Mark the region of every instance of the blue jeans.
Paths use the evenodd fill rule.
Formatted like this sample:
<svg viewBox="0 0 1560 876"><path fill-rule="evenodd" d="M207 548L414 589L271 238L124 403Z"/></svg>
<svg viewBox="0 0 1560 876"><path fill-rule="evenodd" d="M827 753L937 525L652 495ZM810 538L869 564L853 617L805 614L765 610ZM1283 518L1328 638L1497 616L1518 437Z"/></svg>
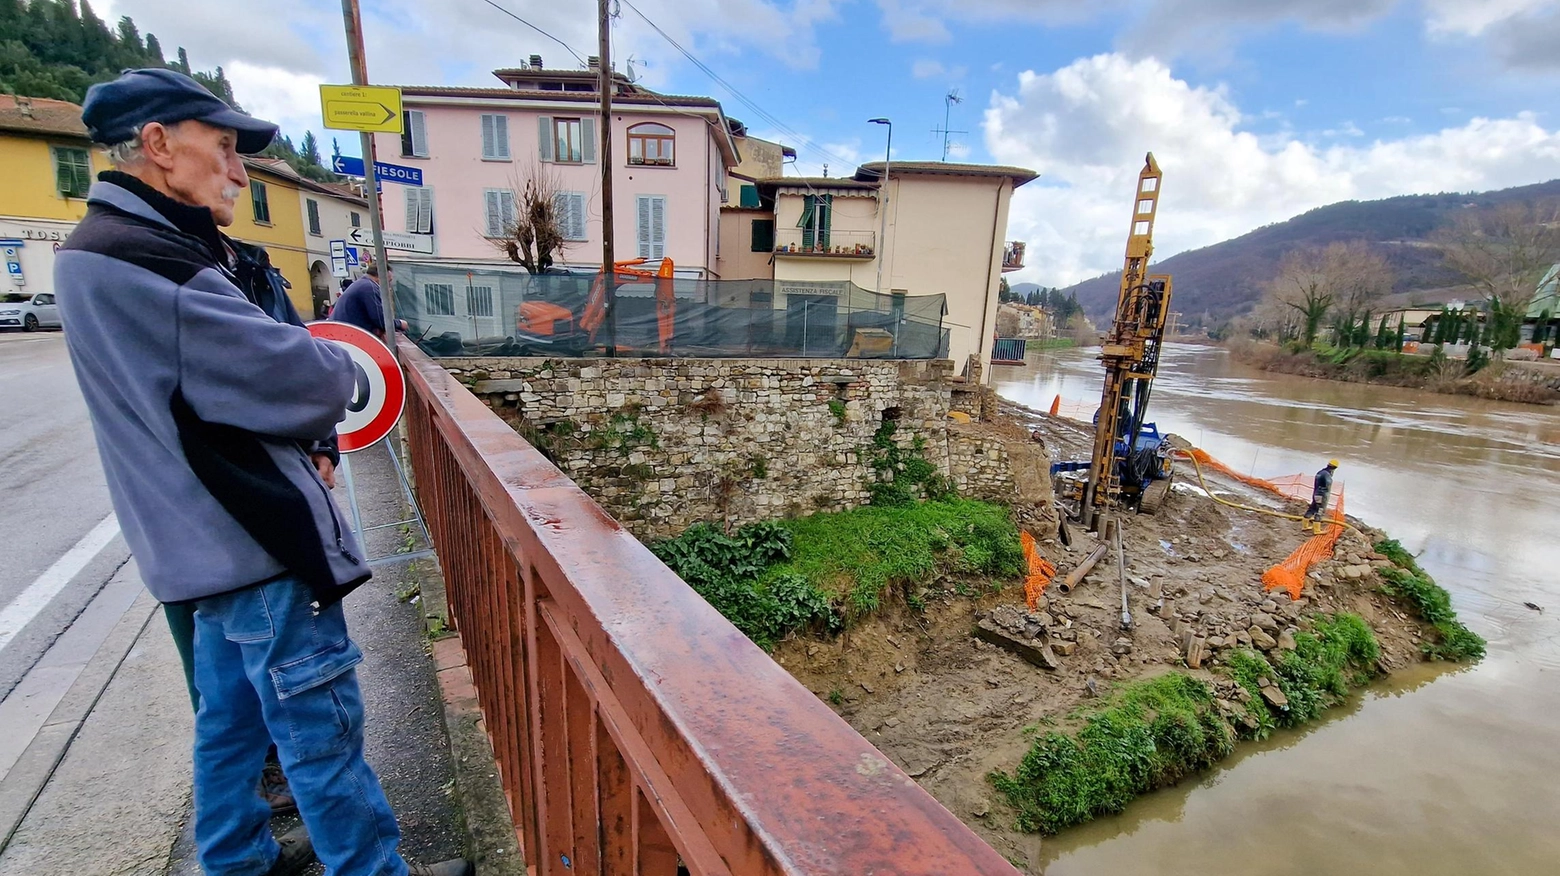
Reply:
<svg viewBox="0 0 1560 876"><path fill-rule="evenodd" d="M268 744L273 740L317 854L330 876L406 876L408 867L397 852L399 829L379 781L363 757L363 706L355 669L363 655L349 637L340 603L315 614L309 589L294 577L285 578L196 602L194 668L201 703L195 719L194 781L195 833L200 864L208 876L261 876L274 864L279 848L269 829L270 809L254 788Z"/></svg>

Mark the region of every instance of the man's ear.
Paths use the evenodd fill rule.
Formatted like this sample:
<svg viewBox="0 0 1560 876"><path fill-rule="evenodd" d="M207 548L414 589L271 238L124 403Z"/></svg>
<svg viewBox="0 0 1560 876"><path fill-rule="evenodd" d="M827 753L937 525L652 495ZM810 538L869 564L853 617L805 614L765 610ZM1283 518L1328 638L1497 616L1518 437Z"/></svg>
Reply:
<svg viewBox="0 0 1560 876"><path fill-rule="evenodd" d="M168 126L159 122L150 122L141 130L142 151L147 159L166 172L172 170L175 132Z"/></svg>

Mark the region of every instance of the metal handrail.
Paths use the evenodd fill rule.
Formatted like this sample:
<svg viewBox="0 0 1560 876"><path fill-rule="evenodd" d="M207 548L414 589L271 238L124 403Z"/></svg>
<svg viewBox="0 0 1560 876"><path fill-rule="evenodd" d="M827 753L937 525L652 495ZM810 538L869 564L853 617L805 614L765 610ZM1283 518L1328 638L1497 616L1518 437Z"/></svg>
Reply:
<svg viewBox="0 0 1560 876"><path fill-rule="evenodd" d="M675 876L679 863L695 876L787 874L1017 874L1013 867L743 635L449 373L403 338L398 347L408 373L407 418L415 480L447 583L452 624L460 631L527 865L540 874L636 874Z"/></svg>

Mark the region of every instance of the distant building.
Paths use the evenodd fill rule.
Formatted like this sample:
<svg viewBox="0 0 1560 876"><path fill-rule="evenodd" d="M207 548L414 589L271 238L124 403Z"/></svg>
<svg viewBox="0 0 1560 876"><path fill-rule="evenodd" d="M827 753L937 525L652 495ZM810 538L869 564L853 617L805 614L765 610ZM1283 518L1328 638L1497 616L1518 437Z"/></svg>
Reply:
<svg viewBox="0 0 1560 876"><path fill-rule="evenodd" d="M948 356L960 365L972 354L989 366L997 312L1000 274L1022 267L1023 244L1004 240L1012 190L1038 177L1033 171L1012 167L934 162L895 162L889 170L886 233L880 247L879 188L885 166L880 162L863 164L852 178L782 177L758 182L761 216L723 213L723 223L748 223L749 233L726 236L747 239L750 251L770 253L774 293L768 305L800 316L820 307L827 313L846 283L891 296L946 295L947 306L943 326L950 330ZM882 259L882 287L877 284Z"/></svg>
<svg viewBox="0 0 1560 876"><path fill-rule="evenodd" d="M0 167L4 168L5 184L0 186L0 254L6 263L0 294L53 292L53 253L86 214L86 194L98 173L111 168L102 150L90 142L78 105L64 101L0 95ZM290 297L306 319L316 313L315 275L322 270L328 279L330 262L327 239L344 236L353 215L366 216L367 202L344 187L305 180L281 159L245 158L252 185L239 198L233 226L223 230L236 239L265 246L273 263L291 284Z"/></svg>
<svg viewBox="0 0 1560 876"><path fill-rule="evenodd" d="M0 186L0 259L6 267L0 275L0 294L52 293L54 251L86 213L86 194L97 173L108 168L106 157L94 147L80 118L81 107L67 101L0 95L0 168L4 168L4 184Z"/></svg>
<svg viewBox="0 0 1560 876"><path fill-rule="evenodd" d="M503 85L483 88L402 85L405 133L376 135L377 159L421 169L423 186L384 184L387 229L416 236L422 251L391 253L423 260L513 264L499 249L527 181L540 176L553 189L566 241L560 266L600 268L602 230L598 71L545 68L539 55L532 55L527 66L493 71ZM736 140L718 101L708 98L657 94L613 73L612 160L614 164L614 228L617 260L672 258L679 276L706 277L716 273L720 207L726 202L728 172L739 165Z"/></svg>

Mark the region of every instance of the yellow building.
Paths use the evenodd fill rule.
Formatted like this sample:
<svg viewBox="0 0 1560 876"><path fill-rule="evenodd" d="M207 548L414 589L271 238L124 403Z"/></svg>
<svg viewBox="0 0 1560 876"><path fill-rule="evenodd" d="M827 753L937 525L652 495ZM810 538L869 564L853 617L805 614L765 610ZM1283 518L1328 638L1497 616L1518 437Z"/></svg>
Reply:
<svg viewBox="0 0 1560 876"><path fill-rule="evenodd" d="M0 294L53 292L53 259L56 246L66 238L86 211L85 193L99 171L107 168L106 159L90 142L77 105L57 100L0 95L0 173L5 181L0 186L0 259L6 266L0 277Z"/></svg>

